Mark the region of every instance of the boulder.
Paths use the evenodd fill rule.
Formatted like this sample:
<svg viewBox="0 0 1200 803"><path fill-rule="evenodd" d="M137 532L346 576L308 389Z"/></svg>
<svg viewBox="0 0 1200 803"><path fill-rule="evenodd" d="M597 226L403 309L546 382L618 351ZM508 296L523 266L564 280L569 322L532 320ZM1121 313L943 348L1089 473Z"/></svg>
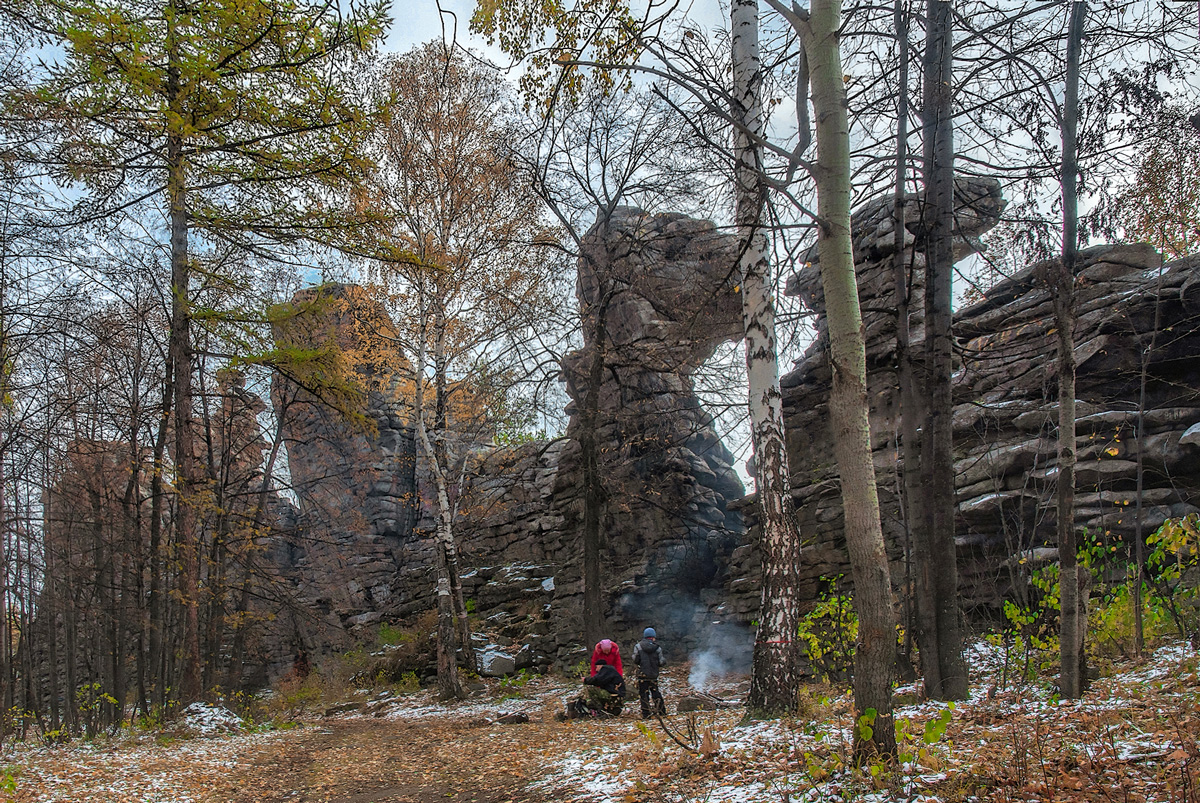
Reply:
<svg viewBox="0 0 1200 803"><path fill-rule="evenodd" d="M514 657L495 646L490 646L477 651L477 658L480 674L489 677L504 677L516 673L517 669Z"/></svg>

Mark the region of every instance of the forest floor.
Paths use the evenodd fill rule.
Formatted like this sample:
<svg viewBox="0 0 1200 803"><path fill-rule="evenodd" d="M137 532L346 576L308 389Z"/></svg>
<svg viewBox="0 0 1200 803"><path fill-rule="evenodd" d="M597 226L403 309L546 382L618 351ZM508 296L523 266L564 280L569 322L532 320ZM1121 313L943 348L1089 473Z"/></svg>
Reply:
<svg viewBox="0 0 1200 803"><path fill-rule="evenodd" d="M955 706L918 701L915 685L896 690L901 764L850 767L852 717L849 696L828 686L808 689L803 717L743 724L740 707L641 722L635 702L618 718L556 722L553 715L577 686L561 677L534 677L521 684L494 685L466 702L438 706L427 691L375 697L362 712L303 716L295 727L262 732L229 721L192 719L170 732L134 733L61 745L8 744L0 755L0 801L78 803L550 803L1008 803L1046 801L1200 803L1200 655L1181 642L1159 649L1146 663L1117 666L1079 701L1059 701L1045 683L1009 684L1003 654L982 644L972 651L973 696ZM663 680L668 703L688 693L686 667L677 667ZM745 679L733 677L706 688L720 698L736 699L745 692ZM699 747L706 730L712 734L703 752L682 748L664 728L692 747ZM495 720L510 713L527 714L529 722L502 725Z"/></svg>

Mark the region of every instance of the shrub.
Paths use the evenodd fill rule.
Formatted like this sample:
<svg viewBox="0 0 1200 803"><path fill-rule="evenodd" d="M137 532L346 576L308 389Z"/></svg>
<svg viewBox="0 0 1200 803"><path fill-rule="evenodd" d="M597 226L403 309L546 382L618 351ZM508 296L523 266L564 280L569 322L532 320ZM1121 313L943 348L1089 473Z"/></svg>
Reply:
<svg viewBox="0 0 1200 803"><path fill-rule="evenodd" d="M1001 684L1007 685L1009 678L1014 676L1023 682L1030 682L1042 674L1051 672L1057 665L1059 651L1058 622L1060 608L1059 595L1059 569L1056 563L1034 570L1030 576L1032 591L1027 604L1005 599L1003 605L1005 623L1001 630L988 636L987 641L1002 651L1004 661Z"/></svg>
<svg viewBox="0 0 1200 803"><path fill-rule="evenodd" d="M436 611L427 611L409 622L381 624L378 632L380 651L369 652L364 647L352 650L326 661L322 668L322 673L331 677L331 685L360 688L373 688L386 685L408 683L407 676L419 678L434 661L434 644L429 636L436 626Z"/></svg>
<svg viewBox="0 0 1200 803"><path fill-rule="evenodd" d="M798 629L798 637L805 646L808 659L815 675L826 682L843 682L852 675L855 647L858 634L858 620L849 595L841 592L841 575L834 579L833 589L819 596L814 608L803 618Z"/></svg>
<svg viewBox="0 0 1200 803"><path fill-rule="evenodd" d="M1143 637L1148 646L1171 636L1194 637L1200 627L1200 609L1196 604L1198 592L1194 578L1200 566L1200 516L1193 514L1184 518L1168 520L1146 539L1148 551L1145 562L1145 572L1141 581ZM1138 573L1135 564L1113 547L1108 550L1091 550L1088 558L1098 583L1089 617L1092 655L1097 658L1133 657L1135 653L1134 581ZM1107 577L1115 577L1116 581L1104 582Z"/></svg>
<svg viewBox="0 0 1200 803"><path fill-rule="evenodd" d="M393 684L397 692L410 693L420 690L420 678L414 671L406 671Z"/></svg>
<svg viewBox="0 0 1200 803"><path fill-rule="evenodd" d="M280 681L276 686L266 711L275 724L294 722L304 715L311 707L315 707L328 697L319 672L313 672L303 677L292 673Z"/></svg>
<svg viewBox="0 0 1200 803"><path fill-rule="evenodd" d="M382 622L379 627L378 636L378 643L383 646L394 646L410 642L415 639L415 635L409 630L403 629L397 626L387 622Z"/></svg>

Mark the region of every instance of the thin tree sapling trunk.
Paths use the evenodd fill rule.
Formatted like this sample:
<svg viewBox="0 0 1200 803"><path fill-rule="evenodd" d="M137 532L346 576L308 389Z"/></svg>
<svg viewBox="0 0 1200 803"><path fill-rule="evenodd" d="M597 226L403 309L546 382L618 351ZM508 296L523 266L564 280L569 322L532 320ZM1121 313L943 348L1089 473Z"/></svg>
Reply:
<svg viewBox="0 0 1200 803"><path fill-rule="evenodd" d="M1074 495L1076 458L1074 324L1074 277L1078 243L1077 146L1079 63L1087 4L1080 0L1071 5L1067 50L1067 67L1062 129L1063 143L1062 181L1063 215L1063 251L1052 285L1057 341L1058 417L1057 528L1060 574L1060 692L1065 699L1080 698L1086 683L1085 657L1082 649L1086 626L1086 615L1082 614L1085 590L1078 562L1078 548L1074 523Z"/></svg>
<svg viewBox="0 0 1200 803"><path fill-rule="evenodd" d="M424 420L424 393L428 323L427 298L421 300L420 322L417 337L415 372L414 416L417 437L430 468L436 485L438 515L435 542L437 576L436 597L438 618L436 651L438 696L441 700L461 699L465 696L456 664L457 638L455 610L450 572L450 560L453 549L453 535L449 520L450 504L444 476L441 471ZM468 642L463 649L472 649Z"/></svg>

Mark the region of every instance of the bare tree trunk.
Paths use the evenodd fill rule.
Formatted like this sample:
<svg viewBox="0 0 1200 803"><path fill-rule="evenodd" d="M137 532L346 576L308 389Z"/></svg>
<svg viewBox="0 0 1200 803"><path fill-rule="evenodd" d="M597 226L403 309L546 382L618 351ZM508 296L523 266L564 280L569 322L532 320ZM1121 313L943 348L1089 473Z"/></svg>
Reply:
<svg viewBox="0 0 1200 803"><path fill-rule="evenodd" d="M42 685L42 675L38 673L34 653L37 648L35 629L35 616L37 612L35 606L35 590L41 577L36 577L32 551L33 543L26 530L26 537L17 541L16 548L19 565L25 565L23 586L18 590L17 596L19 625L21 629L20 648L23 682L21 739L25 740L30 724L41 719L45 695ZM27 497L24 518L25 523L33 521L32 501ZM21 541L26 540L26 560L21 561Z"/></svg>
<svg viewBox="0 0 1200 803"><path fill-rule="evenodd" d="M214 445L213 433L216 428L206 402L203 406L203 427L206 434L208 462L207 470L214 487L214 510L216 518L208 548L206 591L207 607L203 653L203 689L211 689L221 674L220 659L225 637L225 610L228 594L226 576L229 537L232 517L230 493L233 480L232 470L234 461L235 411L231 393L222 393L221 414L217 424L220 428L219 453ZM202 399L209 395L202 389Z"/></svg>
<svg viewBox="0 0 1200 803"><path fill-rule="evenodd" d="M136 634L134 638L134 670L136 674L136 698L132 707L133 715L140 711L149 714L146 677L147 672L146 653L146 630L147 620L143 606L146 595L145 580L147 565L143 539L143 511L141 494L143 463L138 433L141 422L140 405L136 400L132 406L130 447L131 470L130 479L123 502L123 508L129 534L127 553L130 557L129 574L127 585L133 596L129 604L136 623ZM141 379L136 377L132 384L135 389L140 386ZM139 366L144 357L139 345Z"/></svg>
<svg viewBox="0 0 1200 803"><path fill-rule="evenodd" d="M1144 621L1144 598L1143 587L1146 576L1146 546L1142 520L1144 500L1144 437L1148 379L1151 357L1156 347L1157 335L1161 327L1163 270L1160 265L1155 294L1155 309L1154 320L1148 344L1140 350L1139 395L1137 411L1136 438L1137 447L1136 460L1135 517L1134 548L1134 573L1132 590L1134 621L1134 648L1136 657L1141 658L1145 648ZM1185 637L1182 626L1179 635ZM1175 617L1178 625L1179 618Z"/></svg>
<svg viewBox="0 0 1200 803"><path fill-rule="evenodd" d="M123 554L117 550L113 550L111 561L111 581L114 587L112 595L113 603L110 622L110 640L112 648L110 656L112 685L110 692L114 699L114 724L123 720L125 707L127 682L125 674L126 660L125 627L126 604L128 596L125 589L125 562Z"/></svg>
<svg viewBox="0 0 1200 803"><path fill-rule="evenodd" d="M73 598L74 574L69 547L63 547L66 551L64 558L64 572L61 585L64 591L64 630L65 638L64 649L66 685L65 701L66 705L65 719L68 730L77 734L79 725L77 696L78 688L77 662L78 658L78 644L75 613L76 605Z"/></svg>
<svg viewBox="0 0 1200 803"><path fill-rule="evenodd" d="M600 465L597 432L599 421L599 395L605 366L607 331L606 313L615 290L601 278L600 297L594 311L594 322L584 321L585 326L591 322L593 346L588 372L587 387L581 406L579 436L583 482L583 619L585 643L591 647L604 637L603 602L602 598L603 578L601 558L602 538L602 514L606 496ZM599 278L604 273L597 269L594 274ZM585 254L584 258L593 258Z"/></svg>
<svg viewBox="0 0 1200 803"><path fill-rule="evenodd" d="M5 451L1 446L5 433L0 430L0 687L0 702L3 706L2 712L10 712L13 707L13 699L8 650L11 644L10 621L8 606L8 525L4 459ZM9 359L8 322L5 318L7 287L6 265L8 252L7 238L0 236L0 244L3 248L4 261L0 263L0 405L5 404L8 394ZM0 724L0 745L7 730L7 724Z"/></svg>
<svg viewBox="0 0 1200 803"><path fill-rule="evenodd" d="M424 422L424 393L428 323L427 299L422 297L415 366L415 389L414 408L415 428L419 443L434 476L437 495L438 517L435 547L437 570L437 587L436 591L438 616L437 639L437 663L438 695L441 700L462 699L464 695L456 663L457 635L450 568L450 558L454 547L450 516L450 504L444 476L441 470ZM468 641L463 649L472 649Z"/></svg>
<svg viewBox="0 0 1200 803"><path fill-rule="evenodd" d="M212 688L220 674L221 647L224 642L225 623L224 610L227 594L225 579L226 550L224 529L228 526L227 513L223 511L218 514L219 520L212 536L209 551L207 580L205 584L208 598L203 655L203 688L207 690Z"/></svg>
<svg viewBox="0 0 1200 803"><path fill-rule="evenodd" d="M39 616L45 621L47 636L48 687L50 718L50 730L56 730L61 727L62 714L59 702L60 688L58 637L58 602L59 586L58 568L52 545L44 534L42 542L44 553L45 583L42 594L43 603ZM47 510L44 515L46 521L52 521L52 494L47 494Z"/></svg>
<svg viewBox="0 0 1200 803"><path fill-rule="evenodd" d="M850 229L851 187L847 101L839 48L841 0L813 0L803 45L810 69L817 144L818 248L830 342L832 381L829 406L836 458L841 482L845 532L854 583L854 605L860 622L854 665L854 691L856 718L875 712L871 739L861 739L862 730L855 728L855 755L896 755L891 687L895 666L896 623L872 457L864 334L858 295Z"/></svg>
<svg viewBox="0 0 1200 803"><path fill-rule="evenodd" d="M735 131L735 213L739 242L739 274L742 298L751 428L754 450L763 567L761 607L753 657L751 686L747 703L752 710L781 715L795 710L799 685L796 636L799 621L798 584L799 538L795 527L784 434L767 235L763 224L766 196L760 143L762 128L762 77L760 61L757 0L734 0L731 7L734 117L744 127Z"/></svg>
<svg viewBox="0 0 1200 803"><path fill-rule="evenodd" d="M141 562L140 498L141 473L140 442L138 436L140 417L140 407L137 391L139 380L135 374L132 381L133 393L130 406L129 447L129 475L121 502L123 529L123 544L118 554L114 555L114 580L119 579L118 593L120 598L117 621L115 627L120 646L114 653L114 673L117 689L113 692L118 702L119 716L123 716L127 683L125 658L126 618L130 605L136 613L140 608L141 577L144 571ZM140 630L135 641L135 665L140 669L142 663ZM144 700L140 671L138 676L139 694L133 708L135 712ZM136 589L137 597L131 592L131 584Z"/></svg>
<svg viewBox="0 0 1200 803"><path fill-rule="evenodd" d="M921 503L920 478L920 446L919 425L925 415L914 369L911 336L910 308L912 297L912 273L915 267L909 260L915 253L906 247L906 218L909 94L909 26L905 0L894 0L894 22L898 46L899 90L897 98L896 169L893 199L893 251L892 262L896 311L896 362L900 396L900 446L903 462L901 506L906 545L906 564L904 586L905 614L905 648L903 652L905 663L911 663L911 649L917 605L913 573L913 553L914 529L921 526L924 515Z"/></svg>
<svg viewBox="0 0 1200 803"><path fill-rule="evenodd" d="M9 542L9 517L7 512L8 504L5 487L4 452L0 449L0 640L0 683L2 687L0 694L0 700L3 704L3 712L13 711L14 703L11 647L12 639L8 601L10 595L8 550ZM0 725L0 740L7 734L8 724L5 716L4 724ZM0 375L5 371L5 364L0 361ZM0 383L0 394L4 393L4 386ZM4 351L0 349L0 357L6 357Z"/></svg>
<svg viewBox="0 0 1200 803"><path fill-rule="evenodd" d="M202 362L199 371L200 422L205 444L205 467L212 496L209 518L216 517L211 526L211 534L201 551L207 553L202 565L206 567L204 584L203 629L201 640L202 688L209 691L216 681L222 635L221 612L224 601L223 570L225 559L225 540L229 524L228 498L229 464L231 453L228 399L222 398L222 415L219 422L214 422L209 405L209 390L204 386L206 370ZM220 453L218 455L214 442L214 430L220 425Z"/></svg>
<svg viewBox="0 0 1200 803"><path fill-rule="evenodd" d="M114 557L113 552L105 542L105 509L100 492L96 486L102 482L100 473L97 471L87 478L89 503L91 508L92 561L92 581L95 585L98 608L94 617L86 618L95 646L95 660L93 677L99 681L101 692L111 696L116 685L112 670L116 663L111 656L117 652L116 640L112 629L115 618L114 589L112 582ZM99 720L106 725L114 720L114 713L110 703L96 701L100 705Z"/></svg>
<svg viewBox="0 0 1200 803"><path fill-rule="evenodd" d="M165 607L163 603L164 580L163 576L164 556L162 537L164 491L163 486L163 474L168 428L174 395L173 365L169 358L164 375L162 405L153 450L153 461L150 492L149 551L149 588L147 604L148 626L148 670L151 680L153 706L162 712L166 702L167 676L164 669Z"/></svg>
<svg viewBox="0 0 1200 803"><path fill-rule="evenodd" d="M1057 334L1058 414L1057 532L1060 570L1060 688L1063 698L1078 699L1086 684L1086 660L1082 648L1086 630L1086 616L1080 613L1086 601L1080 598L1084 593L1074 521L1074 504L1076 453L1074 327L1075 323L1074 288L1078 238L1077 227L1078 202L1076 185L1078 172L1077 153L1078 93L1080 52L1087 9L1086 2L1078 0L1071 6L1067 51L1067 68L1062 130L1063 140L1062 184L1063 202L1063 253L1052 287Z"/></svg>
<svg viewBox="0 0 1200 803"><path fill-rule="evenodd" d="M433 452L427 452L431 457L438 489L439 521L439 536L445 548L446 571L449 578L457 639L463 654L463 667L469 672L478 673L478 666L475 653L471 643L470 623L463 590L457 548L453 533L454 506L450 496L450 488L447 472L449 467L447 450L445 444L448 431L447 406L448 387L447 374L447 322L440 306L435 317L434 334L435 424L439 437ZM460 486L457 491L460 495L462 490Z"/></svg>
<svg viewBox="0 0 1200 803"><path fill-rule="evenodd" d="M917 536L919 641L927 695L934 699L961 699L967 696L968 686L959 603L955 541L955 492L953 459L952 332L952 301L954 192L953 167L951 3L947 0L928 0L923 107L925 202L923 206L926 242L925 343L925 397L928 405L921 456L925 517Z"/></svg>
<svg viewBox="0 0 1200 803"><path fill-rule="evenodd" d="M174 375L174 455L177 493L176 530L182 564L180 587L184 616L183 626L181 700L185 703L199 699L202 694L199 607L199 535L194 496L197 484L195 465L191 372L192 358L189 293L190 273L188 258L188 215L186 193L186 162L181 131L183 116L178 107L180 102L179 69L175 28L173 22L168 31L168 106L179 121L169 127L167 138L167 190L170 214L171 287L172 297L170 352Z"/></svg>
<svg viewBox="0 0 1200 803"><path fill-rule="evenodd" d="M254 540L264 521L273 474L284 436L284 428L289 402L283 401L276 414L276 427L257 497L255 510L250 525L250 540L247 545L242 579L231 647L231 656L225 683L228 689L240 688L244 662L247 621L253 578L253 560Z"/></svg>

